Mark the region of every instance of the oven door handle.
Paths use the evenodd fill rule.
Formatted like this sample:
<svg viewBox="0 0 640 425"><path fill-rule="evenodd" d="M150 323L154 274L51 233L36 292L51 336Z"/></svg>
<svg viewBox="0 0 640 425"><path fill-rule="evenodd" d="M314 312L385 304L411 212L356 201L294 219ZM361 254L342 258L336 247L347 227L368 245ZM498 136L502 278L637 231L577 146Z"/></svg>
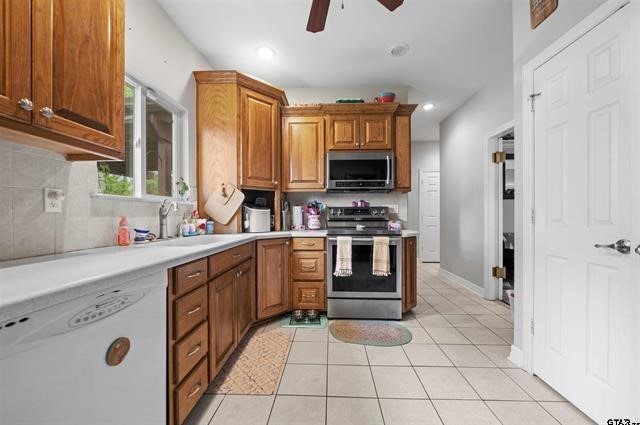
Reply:
<svg viewBox="0 0 640 425"><path fill-rule="evenodd" d="M367 238L352 237L352 242L369 242L373 245L373 237ZM394 244L399 242L403 238L397 237L398 238L390 237L389 240L390 244ZM330 242L337 242L337 237L329 237L326 239Z"/></svg>
<svg viewBox="0 0 640 425"><path fill-rule="evenodd" d="M386 178L386 182L385 182L387 186L390 184L390 163L390 159L389 155L386 155L386 164L387 168L386 173L387 177Z"/></svg>

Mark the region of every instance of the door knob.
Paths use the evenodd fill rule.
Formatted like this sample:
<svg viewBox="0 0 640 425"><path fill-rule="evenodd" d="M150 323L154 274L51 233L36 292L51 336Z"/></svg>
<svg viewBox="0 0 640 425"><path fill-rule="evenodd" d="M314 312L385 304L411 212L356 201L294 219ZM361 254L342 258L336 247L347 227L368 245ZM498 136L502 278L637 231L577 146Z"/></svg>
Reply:
<svg viewBox="0 0 640 425"><path fill-rule="evenodd" d="M18 101L18 106L24 110L31 111L33 108L33 102L30 100L26 98L23 98Z"/></svg>
<svg viewBox="0 0 640 425"><path fill-rule="evenodd" d="M616 242L612 244L595 244L595 248L603 248L614 249L619 252L623 254L629 254L631 251L631 242L626 239L621 239ZM638 250L639 246L636 250L636 253Z"/></svg>
<svg viewBox="0 0 640 425"><path fill-rule="evenodd" d="M639 255L640 255L640 244L635 248L634 252Z"/></svg>
<svg viewBox="0 0 640 425"><path fill-rule="evenodd" d="M42 107L39 112L43 116L49 119L54 117L54 111L49 107Z"/></svg>

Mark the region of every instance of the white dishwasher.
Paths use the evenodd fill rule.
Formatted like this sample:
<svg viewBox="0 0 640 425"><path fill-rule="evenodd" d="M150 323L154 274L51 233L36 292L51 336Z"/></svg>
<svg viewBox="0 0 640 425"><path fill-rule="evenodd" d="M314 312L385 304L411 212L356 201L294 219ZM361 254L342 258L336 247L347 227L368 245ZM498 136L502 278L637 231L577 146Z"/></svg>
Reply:
<svg viewBox="0 0 640 425"><path fill-rule="evenodd" d="M119 284L113 287L7 320L0 323L0 425L160 425L166 423L166 272L160 272Z"/></svg>

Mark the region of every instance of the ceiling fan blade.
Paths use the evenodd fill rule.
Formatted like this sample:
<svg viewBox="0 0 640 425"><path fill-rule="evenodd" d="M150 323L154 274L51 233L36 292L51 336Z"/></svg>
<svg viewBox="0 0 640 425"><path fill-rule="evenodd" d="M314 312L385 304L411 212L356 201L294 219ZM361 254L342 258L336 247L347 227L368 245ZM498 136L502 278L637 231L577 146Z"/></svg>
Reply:
<svg viewBox="0 0 640 425"><path fill-rule="evenodd" d="M313 0L307 26L307 31L315 33L319 32L324 30L330 3L330 0Z"/></svg>
<svg viewBox="0 0 640 425"><path fill-rule="evenodd" d="M397 8L402 5L404 0L377 0L390 11L394 11Z"/></svg>

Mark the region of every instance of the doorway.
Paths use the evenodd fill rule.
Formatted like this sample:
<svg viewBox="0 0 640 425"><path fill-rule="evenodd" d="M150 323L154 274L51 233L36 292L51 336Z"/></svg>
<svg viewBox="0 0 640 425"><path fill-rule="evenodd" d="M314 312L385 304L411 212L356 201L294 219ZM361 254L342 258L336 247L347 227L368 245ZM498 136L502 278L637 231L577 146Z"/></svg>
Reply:
<svg viewBox="0 0 640 425"><path fill-rule="evenodd" d="M431 171L420 169L420 256L421 262L425 262L436 263L440 262L440 171Z"/></svg>

